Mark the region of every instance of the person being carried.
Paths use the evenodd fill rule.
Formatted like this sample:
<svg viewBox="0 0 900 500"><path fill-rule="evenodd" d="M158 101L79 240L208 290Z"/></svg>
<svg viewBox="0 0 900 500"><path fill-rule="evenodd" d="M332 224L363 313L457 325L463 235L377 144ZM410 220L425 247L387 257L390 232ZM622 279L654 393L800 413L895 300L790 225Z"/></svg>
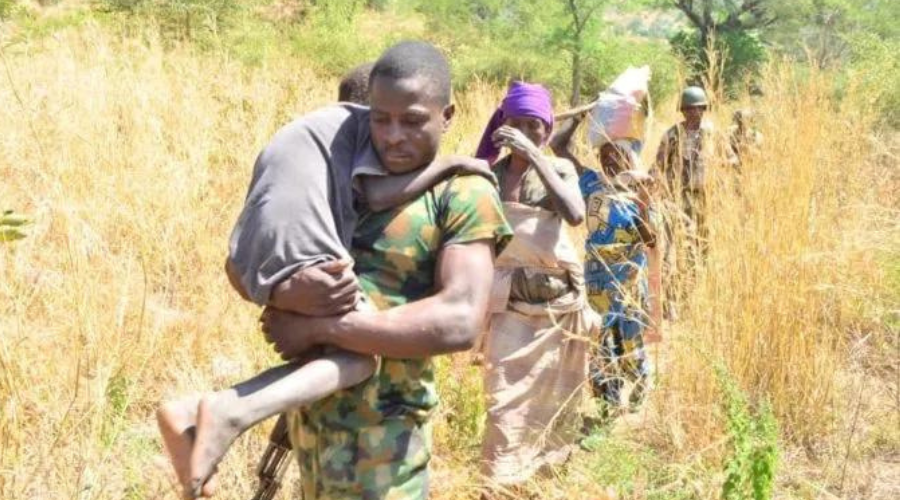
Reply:
<svg viewBox="0 0 900 500"><path fill-rule="evenodd" d="M349 102L367 106L369 102L368 90L370 74L375 62L367 62L354 67L343 76L339 84L338 99L339 102Z"/></svg>
<svg viewBox="0 0 900 500"><path fill-rule="evenodd" d="M244 207L230 239L226 267L229 280L242 297L261 305L310 316L328 316L361 309L359 288L348 249L356 223L355 198L352 184L358 179L368 204L379 211L411 200L448 176L458 173L476 173L492 176L485 162L458 156L433 159L397 175L388 175L370 141L368 108L351 104L338 104L314 111L284 126L257 158ZM164 442L186 496L211 496L215 491L215 482L209 480L231 443L244 431L269 417L311 403L369 378L377 366L373 356L331 348L310 351L292 358L290 363L268 370L228 389L163 404L156 414Z"/></svg>
<svg viewBox="0 0 900 500"><path fill-rule="evenodd" d="M587 205L587 237L585 243L585 270L588 299L595 312L601 317L600 340L599 347L591 362L591 381L594 395L602 401L601 412L605 414L621 406L621 391L626 381L635 383L630 398L632 405L641 404L650 382L651 367L644 348L644 333L650 322L647 271L648 262L647 249L656 245L656 233L650 217L650 189L654 181L650 175L637 169L638 158L629 139L600 144L598 159L601 168L594 170L584 165L570 150L571 138L580 121L578 116L562 125L551 146L558 155L571 160L581 174L579 184Z"/></svg>

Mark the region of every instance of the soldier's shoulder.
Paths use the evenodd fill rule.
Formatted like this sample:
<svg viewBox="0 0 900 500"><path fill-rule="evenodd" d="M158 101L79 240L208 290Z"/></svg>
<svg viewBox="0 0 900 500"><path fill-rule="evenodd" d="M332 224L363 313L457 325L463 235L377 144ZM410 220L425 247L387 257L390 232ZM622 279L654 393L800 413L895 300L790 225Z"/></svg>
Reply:
<svg viewBox="0 0 900 500"><path fill-rule="evenodd" d="M493 183L481 175L457 175L446 179L437 185L437 190L442 193L455 196L470 194L474 193L479 195L490 194L496 194L497 190Z"/></svg>

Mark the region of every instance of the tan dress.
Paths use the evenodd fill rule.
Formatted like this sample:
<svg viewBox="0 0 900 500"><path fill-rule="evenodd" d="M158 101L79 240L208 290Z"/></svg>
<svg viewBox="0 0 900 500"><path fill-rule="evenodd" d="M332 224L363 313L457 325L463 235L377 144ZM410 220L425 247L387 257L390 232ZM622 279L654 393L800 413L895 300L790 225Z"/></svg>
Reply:
<svg viewBox="0 0 900 500"><path fill-rule="evenodd" d="M486 368L484 383L488 403L486 427L482 450L483 472L488 480L495 485L508 485L524 482L543 466L561 463L569 456L577 436L577 410L587 379L589 344L587 336L591 326L593 315L586 301L581 260L570 240L562 218L550 210L518 203L505 202L504 212L515 233L513 240L496 261L489 327L483 341ZM537 302L528 299L541 292L527 289L544 282L555 292L553 299ZM523 195L529 183L523 182Z"/></svg>

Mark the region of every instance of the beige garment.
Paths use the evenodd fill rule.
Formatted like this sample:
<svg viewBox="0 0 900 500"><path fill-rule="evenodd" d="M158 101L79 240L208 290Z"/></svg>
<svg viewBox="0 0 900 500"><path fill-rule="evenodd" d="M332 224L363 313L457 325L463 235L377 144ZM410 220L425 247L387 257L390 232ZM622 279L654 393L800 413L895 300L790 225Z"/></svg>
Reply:
<svg viewBox="0 0 900 500"><path fill-rule="evenodd" d="M564 270L557 268L557 272L549 272L545 269L533 270L526 267L518 270L512 275L510 295L514 299L531 303L540 303L559 298L570 290L571 286ZM538 207L548 210L554 210L552 198L544 182L532 164L521 179L517 203L533 207ZM565 159L549 156L545 158L562 181L576 191L579 191L579 176L573 164ZM504 179L510 166L512 157L507 155L492 166L500 187L504 186Z"/></svg>
<svg viewBox="0 0 900 500"><path fill-rule="evenodd" d="M544 465L561 463L568 457L577 436L577 411L586 382L590 343L587 337L593 323L593 314L585 299L582 264L568 237L561 218L551 211L515 203L504 203L505 214L515 233L513 240L497 260L489 329L484 339L484 349L486 369L484 382L488 403L486 427L482 450L483 471L488 480L497 485L507 485L524 482ZM570 293L544 304L533 304L509 299L512 278L516 269L522 268L567 274L573 289Z"/></svg>

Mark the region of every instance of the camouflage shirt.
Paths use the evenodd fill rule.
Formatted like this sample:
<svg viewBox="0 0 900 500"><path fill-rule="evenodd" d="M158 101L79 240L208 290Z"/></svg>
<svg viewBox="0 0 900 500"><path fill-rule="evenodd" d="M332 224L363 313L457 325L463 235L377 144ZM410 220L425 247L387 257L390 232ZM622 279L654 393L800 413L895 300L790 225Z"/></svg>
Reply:
<svg viewBox="0 0 900 500"><path fill-rule="evenodd" d="M294 427L294 443L300 449L305 498L382 498L389 493L391 498L419 498L423 488L420 483L430 457L430 436L426 423L438 402L432 359L383 359L372 378L357 386L337 393L313 405L303 413L299 427ZM464 176L443 181L414 201L382 212L362 211L352 248L361 285L372 303L382 310L428 297L436 293L434 277L440 250L448 245L493 239L498 254L511 237L496 190L488 181L478 176Z"/></svg>
<svg viewBox="0 0 900 500"><path fill-rule="evenodd" d="M713 144L712 140L713 128L711 122L703 121L699 129L691 131L687 129L683 122L670 127L661 140L659 158L663 162L659 165L666 177L667 186L671 193L676 193L680 191L699 191L704 188L706 181L706 169L713 156L712 148Z"/></svg>

